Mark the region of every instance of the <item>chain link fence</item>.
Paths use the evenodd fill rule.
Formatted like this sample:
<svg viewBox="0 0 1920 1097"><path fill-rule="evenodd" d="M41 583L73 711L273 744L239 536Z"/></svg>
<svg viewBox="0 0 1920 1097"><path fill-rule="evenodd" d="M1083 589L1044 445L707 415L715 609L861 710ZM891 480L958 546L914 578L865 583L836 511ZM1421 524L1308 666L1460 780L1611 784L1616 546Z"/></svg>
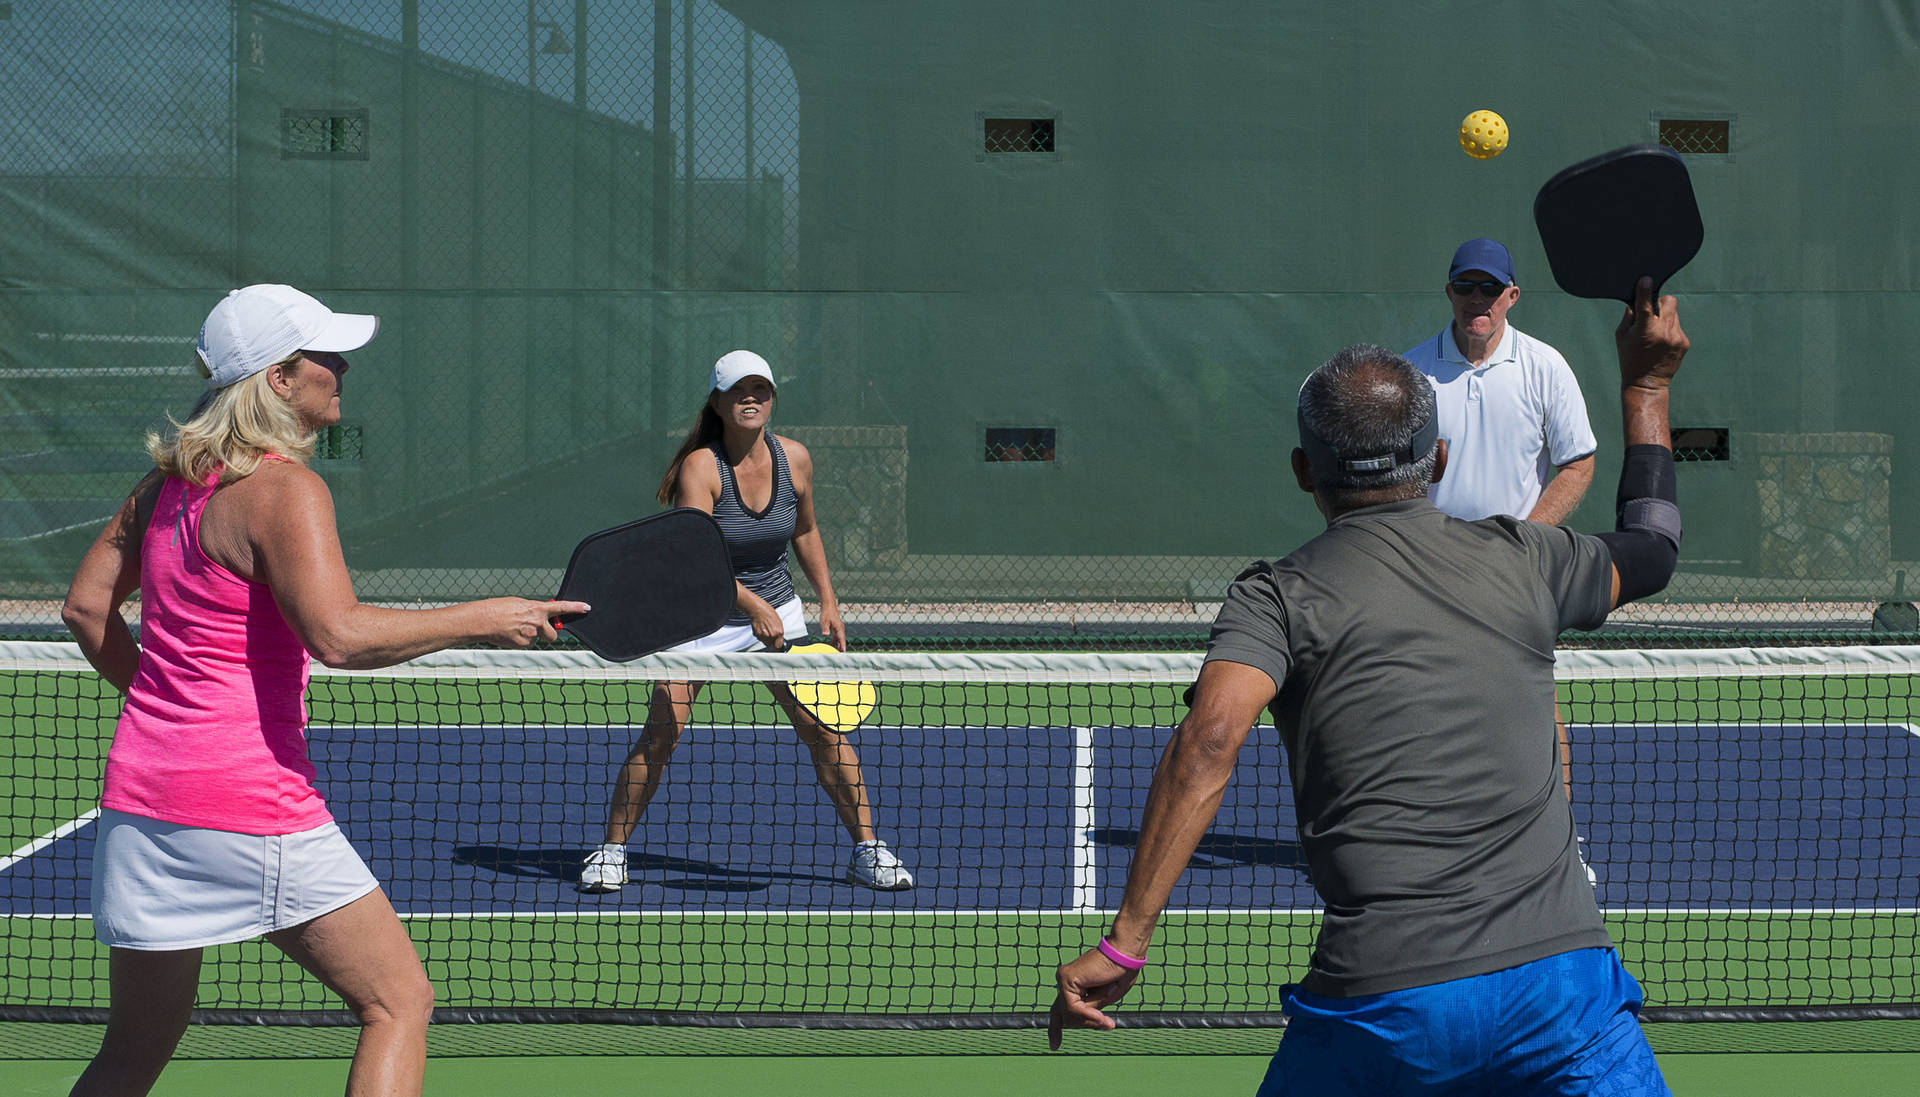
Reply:
<svg viewBox="0 0 1920 1097"><path fill-rule="evenodd" d="M1479 168L1415 142L1481 103L1435 105L1419 79L1383 76L1368 115L1337 76L1348 53L1386 59L1386 12L1304 13L1222 1L1199 13L1125 4L1099 18L990 0L962 11L742 0L186 0L172 4L21 1L0 22L6 138L0 152L0 566L0 632L48 634L73 565L144 466L140 437L195 400L190 343L208 307L234 285L287 281L384 322L347 385L346 422L323 437L315 464L332 488L360 596L404 605L552 589L577 538L649 511L664 461L696 417L712 359L745 346L772 360L780 384L777 429L813 449L828 560L856 640L872 645L1035 644L1187 646L1200 642L1226 584L1249 559L1280 555L1315 532L1317 515L1286 483L1293 390L1316 361L1357 338L1410 345L1445 322L1435 269L1458 238L1492 232L1513 244L1530 292L1514 321L1563 349L1585 385L1603 447L1597 486L1571 524L1610 527L1609 313L1553 292L1524 214L1533 188L1555 169L1603 146L1658 139L1690 156L1713 243L1683 278L1700 377L1675 405L1690 533L1679 578L1661 603L1632 607L1602 642L1720 644L1749 637L1911 637L1914 487L1900 454L1905 385L1869 348L1903 345L1918 322L1904 260L1843 261L1908 226L1904 197L1852 188L1847 228L1817 213L1732 243L1745 208L1793 209L1837 193L1820 164L1775 172L1795 117L1847 100L1859 122L1839 136L1873 155L1916 66L1864 29L1841 36L1846 75L1820 103L1789 102L1760 73L1732 90L1639 85L1601 96L1573 78L1533 91L1570 123L1561 134L1515 110L1515 148ZM1566 13L1520 18L1508 32L1535 46L1582 34ZM1280 89L1323 140L1304 144L1272 108ZM1435 193L1500 213L1464 219ZM1781 40L1808 17L1776 4ZM1726 110L1665 110L1692 94ZM1601 47L1574 67L1614 71ZM1073 60L1045 45L1078 40Z"/></svg>

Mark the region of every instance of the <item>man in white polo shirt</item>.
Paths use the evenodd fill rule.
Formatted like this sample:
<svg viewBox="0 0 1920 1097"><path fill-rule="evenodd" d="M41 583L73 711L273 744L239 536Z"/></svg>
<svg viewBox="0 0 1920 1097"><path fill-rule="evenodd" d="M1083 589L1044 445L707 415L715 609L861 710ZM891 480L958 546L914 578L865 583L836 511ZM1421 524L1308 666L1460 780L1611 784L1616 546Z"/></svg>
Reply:
<svg viewBox="0 0 1920 1097"><path fill-rule="evenodd" d="M1479 237L1461 244L1453 256L1445 290L1454 316L1450 326L1403 355L1432 382L1440 436L1449 442L1446 474L1429 491L1437 509L1467 521L1502 515L1560 525L1580 501L1592 481L1597 444L1578 383L1564 358L1551 346L1510 326L1505 319L1520 294L1509 249L1495 240ZM1561 752L1563 785L1572 800L1570 756L1566 728L1556 712L1556 738ZM1582 837L1581 861L1590 882L1597 886L1597 874L1587 865Z"/></svg>
<svg viewBox="0 0 1920 1097"><path fill-rule="evenodd" d="M1551 346L1508 325L1506 316L1519 297L1511 255L1499 242L1481 237L1462 244L1453 256L1445 291L1454 314L1450 326L1403 355L1429 378L1436 392L1441 437L1450 441L1447 473L1432 491L1434 504L1442 511L1468 521L1502 514L1552 524L1562 523L1584 495L1593 477L1596 443L1580 388L1564 358Z"/></svg>

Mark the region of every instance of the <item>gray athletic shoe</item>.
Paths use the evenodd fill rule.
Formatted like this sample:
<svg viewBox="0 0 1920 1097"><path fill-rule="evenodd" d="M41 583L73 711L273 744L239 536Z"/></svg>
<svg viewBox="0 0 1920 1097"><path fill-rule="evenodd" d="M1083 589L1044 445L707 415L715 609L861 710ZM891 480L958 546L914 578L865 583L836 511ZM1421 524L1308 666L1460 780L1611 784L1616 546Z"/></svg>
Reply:
<svg viewBox="0 0 1920 1097"><path fill-rule="evenodd" d="M914 885L914 879L896 855L881 841L877 839L856 844L845 877L852 883L876 890L891 891L911 889Z"/></svg>
<svg viewBox="0 0 1920 1097"><path fill-rule="evenodd" d="M628 880L626 855L623 850L597 849L587 857L583 864L577 890L588 893L606 893L618 891Z"/></svg>

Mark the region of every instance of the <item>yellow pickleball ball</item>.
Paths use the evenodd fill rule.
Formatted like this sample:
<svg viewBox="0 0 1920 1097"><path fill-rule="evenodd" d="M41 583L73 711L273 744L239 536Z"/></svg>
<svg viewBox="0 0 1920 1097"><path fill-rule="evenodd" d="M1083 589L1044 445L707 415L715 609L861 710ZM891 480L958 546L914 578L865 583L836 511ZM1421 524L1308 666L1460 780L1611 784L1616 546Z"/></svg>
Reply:
<svg viewBox="0 0 1920 1097"><path fill-rule="evenodd" d="M1501 116L1489 110L1475 110L1462 121L1459 131L1459 142L1463 150L1471 157L1484 160L1498 156L1507 147L1509 136L1508 126Z"/></svg>

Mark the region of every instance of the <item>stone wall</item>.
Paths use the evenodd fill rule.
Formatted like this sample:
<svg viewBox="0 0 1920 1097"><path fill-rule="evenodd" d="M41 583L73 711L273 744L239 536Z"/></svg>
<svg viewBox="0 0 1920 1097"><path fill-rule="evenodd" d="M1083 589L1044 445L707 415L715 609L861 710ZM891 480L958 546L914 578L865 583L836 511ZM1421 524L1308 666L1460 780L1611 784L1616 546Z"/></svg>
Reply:
<svg viewBox="0 0 1920 1097"><path fill-rule="evenodd" d="M827 552L829 572L899 569L907 554L906 495L908 452L905 426L811 426L775 424L774 432L800 441L812 453L815 473L815 516ZM849 592L836 582L836 592L845 598Z"/></svg>
<svg viewBox="0 0 1920 1097"><path fill-rule="evenodd" d="M1815 580L1846 579L1886 580L1891 566L1890 487L1893 438L1885 434L1858 432L1749 434L1744 438L1757 470L1757 572L1766 577Z"/></svg>

